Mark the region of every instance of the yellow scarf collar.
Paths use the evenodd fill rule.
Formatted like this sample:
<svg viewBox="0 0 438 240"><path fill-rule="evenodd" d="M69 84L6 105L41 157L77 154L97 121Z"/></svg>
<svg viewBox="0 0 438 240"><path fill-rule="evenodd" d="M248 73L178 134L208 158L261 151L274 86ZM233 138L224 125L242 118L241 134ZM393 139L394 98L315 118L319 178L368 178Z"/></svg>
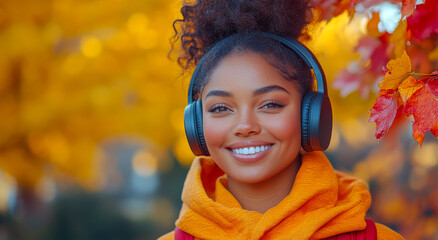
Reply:
<svg viewBox="0 0 438 240"><path fill-rule="evenodd" d="M184 186L182 196L183 206L175 226L199 239L315 239L326 238L340 233L364 229L366 225L364 218L367 210L371 203L370 194L364 182L340 172L335 171L323 153L319 152L312 152L303 154L301 167L297 175L291 192L280 203L263 214L258 212L245 210L227 189L227 181L226 176L217 166L211 158L199 158L195 159L188 173Z"/></svg>

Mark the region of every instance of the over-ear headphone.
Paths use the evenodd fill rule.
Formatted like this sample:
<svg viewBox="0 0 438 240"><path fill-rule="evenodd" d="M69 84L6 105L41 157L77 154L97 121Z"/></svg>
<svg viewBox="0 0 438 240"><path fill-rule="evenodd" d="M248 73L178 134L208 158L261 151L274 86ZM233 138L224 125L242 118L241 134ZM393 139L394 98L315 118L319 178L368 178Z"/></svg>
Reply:
<svg viewBox="0 0 438 240"><path fill-rule="evenodd" d="M326 80L325 75L318 61L311 51L295 39L278 36L268 33L262 32L263 35L271 39L276 40L300 56L309 68L313 69L317 84L317 91L308 92L303 96L301 106L301 142L302 146L305 151L322 151L326 150L330 142L332 129L332 110L330 101L328 97ZM184 116L185 132L192 152L197 156L203 155L208 156L210 155L206 144L203 132L202 106L201 99L195 99L196 97L193 93L194 83L197 79L199 70L208 54L205 54L198 64L191 78L188 93L188 104L185 109Z"/></svg>

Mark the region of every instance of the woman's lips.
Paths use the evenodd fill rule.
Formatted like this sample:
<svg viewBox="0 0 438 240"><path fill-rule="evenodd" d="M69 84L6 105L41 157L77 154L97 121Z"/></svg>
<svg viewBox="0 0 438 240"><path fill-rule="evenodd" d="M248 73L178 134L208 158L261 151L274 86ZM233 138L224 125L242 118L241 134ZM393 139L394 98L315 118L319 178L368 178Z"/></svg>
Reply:
<svg viewBox="0 0 438 240"><path fill-rule="evenodd" d="M227 149L236 160L247 163L256 162L263 158L271 149L274 145L275 144L264 142L240 142L242 143L238 143L230 145Z"/></svg>

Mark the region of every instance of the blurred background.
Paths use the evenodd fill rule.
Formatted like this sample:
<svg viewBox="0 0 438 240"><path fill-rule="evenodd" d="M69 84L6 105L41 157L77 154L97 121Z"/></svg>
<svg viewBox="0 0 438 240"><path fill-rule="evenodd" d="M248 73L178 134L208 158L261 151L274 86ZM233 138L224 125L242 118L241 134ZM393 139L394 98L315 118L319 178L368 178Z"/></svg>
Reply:
<svg viewBox="0 0 438 240"><path fill-rule="evenodd" d="M179 16L180 0L0 0L0 239L154 239L172 230L181 206L180 196L186 173L193 158L185 138L183 118L189 74L183 75L174 58L167 58L171 47L169 40L173 33L172 23ZM376 1L380 4L370 7L358 5L356 12L340 11L335 14L320 11L321 20L310 26L310 37L306 43L316 54L326 72L335 118L332 143L326 154L336 168L361 178L368 182L374 200L368 216L390 227L409 239L438 239L438 139L428 132L422 147L412 138L412 118L398 122L380 142L374 137L375 123L368 123L369 114L377 95L377 84L383 77L383 72L374 75L362 72L369 64L370 49L356 48L362 38L370 37L391 43L389 37L399 24L401 4L393 1ZM437 51L434 56L429 54L437 45L436 36L431 35L420 48L411 48L410 55L416 68L428 73L436 69ZM393 44L382 50L376 43L373 49L385 53ZM378 67L386 65L392 54L388 55ZM361 78L360 82L352 81L354 73Z"/></svg>

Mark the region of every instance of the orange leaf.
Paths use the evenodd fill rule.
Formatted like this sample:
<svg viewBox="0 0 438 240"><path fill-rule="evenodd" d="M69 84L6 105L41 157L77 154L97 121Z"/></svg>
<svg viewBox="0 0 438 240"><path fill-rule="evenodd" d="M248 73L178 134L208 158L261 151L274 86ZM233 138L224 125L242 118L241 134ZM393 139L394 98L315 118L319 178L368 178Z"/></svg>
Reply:
<svg viewBox="0 0 438 240"><path fill-rule="evenodd" d="M387 95L389 94L393 94L394 92L394 90L392 89L381 89L378 93L379 96Z"/></svg>
<svg viewBox="0 0 438 240"><path fill-rule="evenodd" d="M430 131L438 138L438 81L434 80L435 81L428 81L427 84L420 89L415 92L408 100L405 107L405 113L412 114L414 118L413 131L413 136L416 141L420 143L420 147L424 139L425 132Z"/></svg>
<svg viewBox="0 0 438 240"><path fill-rule="evenodd" d="M404 102L406 102L414 93L417 90L424 86L424 82L422 81L416 80L414 77L410 76L408 78L404 80L402 84L398 87L398 90Z"/></svg>
<svg viewBox="0 0 438 240"><path fill-rule="evenodd" d="M370 109L371 114L369 122L376 122L376 131L375 135L378 140L388 131L392 124L395 118L397 111L398 105L397 100L394 96L393 91L384 90L379 96L376 100L376 102L371 110Z"/></svg>
<svg viewBox="0 0 438 240"><path fill-rule="evenodd" d="M386 72L386 73L384 78L380 84L378 86L382 89L396 89L406 76L411 73L411 62L409 57L406 52L407 51L404 51L402 56L401 57L394 60L389 61L386 67L390 71Z"/></svg>
<svg viewBox="0 0 438 240"><path fill-rule="evenodd" d="M372 16L371 18L367 24L367 29L368 35L372 36L377 38L378 37L382 35L382 34L378 29L378 24L380 23L380 19L379 12L372 12Z"/></svg>

